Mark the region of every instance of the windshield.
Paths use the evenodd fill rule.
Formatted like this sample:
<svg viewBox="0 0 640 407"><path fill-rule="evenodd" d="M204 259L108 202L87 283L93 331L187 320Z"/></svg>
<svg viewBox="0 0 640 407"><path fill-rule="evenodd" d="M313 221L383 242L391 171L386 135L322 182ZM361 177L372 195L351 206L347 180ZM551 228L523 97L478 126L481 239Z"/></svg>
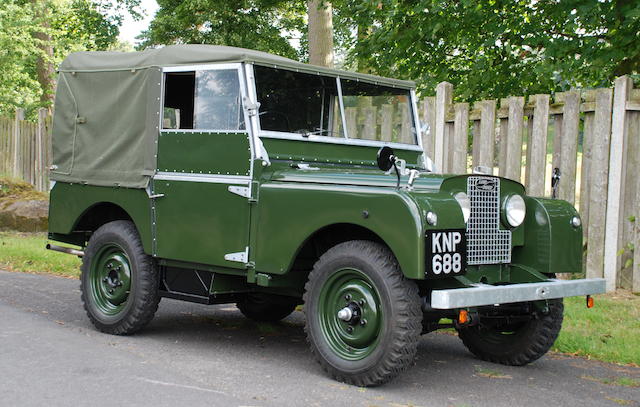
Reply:
<svg viewBox="0 0 640 407"><path fill-rule="evenodd" d="M259 113L260 128L263 132L296 133L305 136L318 136L376 141L417 145L410 90L332 77L259 66L255 66L254 71L257 99L260 104Z"/></svg>

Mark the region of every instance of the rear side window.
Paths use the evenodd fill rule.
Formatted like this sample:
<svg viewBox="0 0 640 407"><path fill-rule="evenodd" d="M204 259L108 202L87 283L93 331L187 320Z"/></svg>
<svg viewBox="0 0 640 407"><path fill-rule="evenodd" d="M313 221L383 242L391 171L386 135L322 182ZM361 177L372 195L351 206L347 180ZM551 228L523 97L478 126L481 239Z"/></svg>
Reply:
<svg viewBox="0 0 640 407"><path fill-rule="evenodd" d="M245 126L241 100L238 73L237 69L217 69L180 72L169 72L165 74L164 102L162 129L191 129L196 130L233 131L244 130Z"/></svg>

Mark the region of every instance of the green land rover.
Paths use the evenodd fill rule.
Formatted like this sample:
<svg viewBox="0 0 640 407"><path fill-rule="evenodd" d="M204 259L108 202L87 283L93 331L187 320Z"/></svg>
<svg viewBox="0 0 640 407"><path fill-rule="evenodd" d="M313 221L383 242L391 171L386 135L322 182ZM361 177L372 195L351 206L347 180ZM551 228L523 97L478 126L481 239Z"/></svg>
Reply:
<svg viewBox="0 0 640 407"><path fill-rule="evenodd" d="M48 248L82 256L81 293L88 317L99 331L119 335L135 333L150 322L162 297L208 304L234 303L246 317L260 321L279 321L304 303L305 331L313 355L332 378L360 386L380 385L412 365L421 333L453 326L468 349L479 358L508 365L524 365L546 354L559 333L563 317L562 297L604 293L604 280L555 280L555 274L582 272L582 229L579 215L568 202L527 196L521 183L485 174L447 175L438 172L423 151L413 83L308 65L260 52L220 46L182 45L133 53L85 52L71 54L60 66L54 116L49 225L49 240L80 246L76 249L49 244Z"/></svg>

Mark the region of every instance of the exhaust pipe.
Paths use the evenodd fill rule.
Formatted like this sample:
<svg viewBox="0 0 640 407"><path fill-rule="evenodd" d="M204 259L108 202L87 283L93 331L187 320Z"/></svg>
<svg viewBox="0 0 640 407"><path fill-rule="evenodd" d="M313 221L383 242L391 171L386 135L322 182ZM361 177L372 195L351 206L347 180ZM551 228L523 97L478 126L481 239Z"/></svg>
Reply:
<svg viewBox="0 0 640 407"><path fill-rule="evenodd" d="M49 244L47 244L46 247L47 250L50 250L68 254L75 255L79 257L83 257L84 255L84 251L78 250L71 248L65 247Z"/></svg>

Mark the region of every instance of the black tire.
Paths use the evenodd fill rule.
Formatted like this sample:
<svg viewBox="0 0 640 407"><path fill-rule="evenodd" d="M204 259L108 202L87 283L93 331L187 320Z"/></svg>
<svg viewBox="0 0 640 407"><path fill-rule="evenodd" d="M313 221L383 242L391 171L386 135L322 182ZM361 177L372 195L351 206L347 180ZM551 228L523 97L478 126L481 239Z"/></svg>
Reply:
<svg viewBox="0 0 640 407"><path fill-rule="evenodd" d="M298 303L295 299L288 297L259 293L250 293L239 302L236 305L245 317L260 322L276 322L282 320L294 311Z"/></svg>
<svg viewBox="0 0 640 407"><path fill-rule="evenodd" d="M500 328L483 326L481 321L479 325L462 328L458 330L459 336L465 346L470 351L479 358L491 362L507 365L520 366L528 364L542 357L551 347L557 338L562 326L563 316L563 304L562 299L548 300L548 313L543 313L538 311L534 313L533 318L527 321Z"/></svg>
<svg viewBox="0 0 640 407"><path fill-rule="evenodd" d="M86 248L81 267L81 288L83 305L89 318L95 327L102 332L117 335L125 335L135 333L151 321L158 307L160 299L159 292L159 276L152 258L144 252L141 240L134 224L129 221L119 220L107 223L96 230L92 235ZM121 283L126 277L127 283L123 293L124 299L115 302L107 296L106 290L110 287L118 289L117 283ZM111 261L108 273L114 273L115 284L108 286L106 280L111 278L109 274L101 279L97 278L104 270ZM113 271L113 262L117 263L119 258L125 264L117 271ZM107 248L117 254L104 258L103 254ZM129 275L123 277L122 267Z"/></svg>
<svg viewBox="0 0 640 407"><path fill-rule="evenodd" d="M413 364L421 331L422 316L417 285L404 277L394 256L384 245L369 241L348 241L335 246L322 255L313 268L306 284L304 297L306 322L305 330L312 353L323 369L335 380L359 386L378 386L390 381ZM363 319L352 328L351 335L365 321L362 329L376 327L371 336L375 337L373 343L362 348L349 344L345 347L340 336L345 332L334 333L343 328L341 323L350 324L331 313L339 310L321 304L335 304L327 298L342 300L342 294L322 294L331 292L328 288L337 287L330 284L346 270L352 270L363 280L344 278L344 289L334 291L348 293L349 285L362 283L362 287L369 287L378 300L373 306L364 301L361 313ZM374 308L380 312L375 314L376 323L369 326L364 318ZM363 357L351 357L350 353L362 352ZM346 294L344 300L351 299L351 294ZM344 348L348 352L340 354Z"/></svg>

